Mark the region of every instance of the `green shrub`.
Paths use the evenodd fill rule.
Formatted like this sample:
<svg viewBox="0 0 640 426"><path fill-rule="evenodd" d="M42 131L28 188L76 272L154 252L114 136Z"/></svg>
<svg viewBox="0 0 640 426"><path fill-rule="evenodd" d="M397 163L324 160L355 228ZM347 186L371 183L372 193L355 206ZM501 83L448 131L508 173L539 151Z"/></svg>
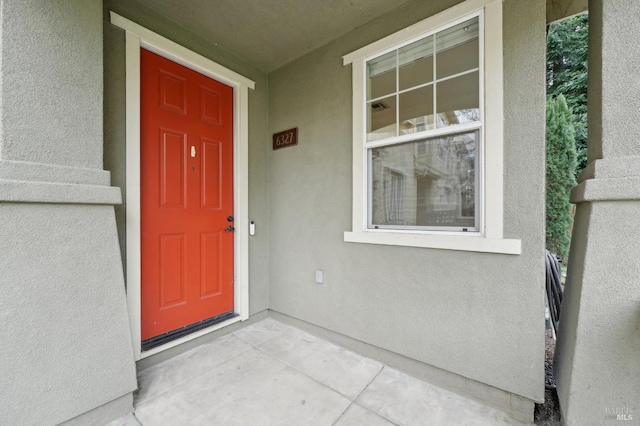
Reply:
<svg viewBox="0 0 640 426"><path fill-rule="evenodd" d="M573 116L563 95L554 98L550 97L547 102L546 119L547 124L546 133L546 158L547 162L546 173L546 245L548 250L558 255L565 261L567 260L571 237L572 213L572 206L569 200L570 189L576 185L575 175L576 163L575 132Z"/></svg>

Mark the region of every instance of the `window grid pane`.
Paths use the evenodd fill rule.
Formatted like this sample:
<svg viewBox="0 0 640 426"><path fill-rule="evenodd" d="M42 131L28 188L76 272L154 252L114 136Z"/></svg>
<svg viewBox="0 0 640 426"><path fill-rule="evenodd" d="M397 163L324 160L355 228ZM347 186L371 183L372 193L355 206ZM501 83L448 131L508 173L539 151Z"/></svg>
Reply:
<svg viewBox="0 0 640 426"><path fill-rule="evenodd" d="M399 72L399 90L407 89L422 85L433 81L433 50L434 46L433 41L434 36L430 36L402 48L398 50Z"/></svg>
<svg viewBox="0 0 640 426"><path fill-rule="evenodd" d="M367 103L367 140L371 141L384 139L396 136L397 132L396 120L397 116L396 106L397 95L392 96Z"/></svg>
<svg viewBox="0 0 640 426"><path fill-rule="evenodd" d="M468 20L407 45L367 62L367 141L379 140L411 133L415 133L467 123L471 121L480 121L479 94L480 90L479 71L479 18L475 17Z"/></svg>
<svg viewBox="0 0 640 426"><path fill-rule="evenodd" d="M367 63L367 100L376 99L396 92L396 60L397 52L393 51Z"/></svg>

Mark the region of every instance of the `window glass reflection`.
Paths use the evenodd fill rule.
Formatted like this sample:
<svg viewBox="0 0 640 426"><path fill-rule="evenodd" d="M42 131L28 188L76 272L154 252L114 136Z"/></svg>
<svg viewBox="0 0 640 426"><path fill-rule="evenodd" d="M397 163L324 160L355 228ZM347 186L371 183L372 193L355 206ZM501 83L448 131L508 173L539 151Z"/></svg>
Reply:
<svg viewBox="0 0 640 426"><path fill-rule="evenodd" d="M440 82L436 83L436 110L437 116L436 121L437 127L445 127L460 124L464 124L480 120L479 113L479 74L477 71Z"/></svg>
<svg viewBox="0 0 640 426"><path fill-rule="evenodd" d="M444 137L417 141L369 150L369 163L371 174L369 193L371 210L369 216L373 227L391 226L396 227L438 227L473 230L477 229L476 192L477 188L476 171L476 157L479 135L478 130Z"/></svg>
<svg viewBox="0 0 640 426"><path fill-rule="evenodd" d="M479 30L478 17L437 33L435 37L437 54L436 59L436 78L440 79L477 68L479 67Z"/></svg>
<svg viewBox="0 0 640 426"><path fill-rule="evenodd" d="M414 133L435 128L433 113L433 85L428 86L401 93L399 96L399 108L400 134Z"/></svg>
<svg viewBox="0 0 640 426"><path fill-rule="evenodd" d="M425 84L433 81L433 35L425 39L420 40L402 48L398 51L399 69L399 90L403 90Z"/></svg>
<svg viewBox="0 0 640 426"><path fill-rule="evenodd" d="M390 137L396 136L396 96L395 96L385 98L367 103L367 140L370 141L378 140Z"/></svg>
<svg viewBox="0 0 640 426"><path fill-rule="evenodd" d="M367 62L367 100L375 99L390 94L395 93L396 89L396 51L394 51L375 59Z"/></svg>

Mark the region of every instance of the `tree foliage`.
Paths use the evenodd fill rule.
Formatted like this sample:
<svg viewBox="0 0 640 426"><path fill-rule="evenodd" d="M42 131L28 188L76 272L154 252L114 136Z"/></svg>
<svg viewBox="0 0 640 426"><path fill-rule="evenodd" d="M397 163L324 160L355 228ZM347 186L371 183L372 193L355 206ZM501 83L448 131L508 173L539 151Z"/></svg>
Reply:
<svg viewBox="0 0 640 426"><path fill-rule="evenodd" d="M569 107L573 112L576 137L576 148L578 165L575 173L577 177L587 164L587 89L588 47L588 14L583 14L552 24L549 28L547 38L547 95L551 98L563 94Z"/></svg>
<svg viewBox="0 0 640 426"><path fill-rule="evenodd" d="M572 214L572 207L569 200L569 194L572 187L576 185L575 173L576 161L575 132L572 113L563 94L554 97L549 97L547 103L546 118L547 122L546 135L546 158L547 162L546 173L546 241L547 249L558 255L565 261L568 257L568 252L571 238L570 231L573 219Z"/></svg>
<svg viewBox="0 0 640 426"><path fill-rule="evenodd" d="M547 249L559 255L562 259L567 260L570 242L572 218L569 196L570 189L576 184L576 177L587 164L587 83L588 51L588 15L584 14L569 18L553 24L549 27L547 37L547 156L546 233Z"/></svg>

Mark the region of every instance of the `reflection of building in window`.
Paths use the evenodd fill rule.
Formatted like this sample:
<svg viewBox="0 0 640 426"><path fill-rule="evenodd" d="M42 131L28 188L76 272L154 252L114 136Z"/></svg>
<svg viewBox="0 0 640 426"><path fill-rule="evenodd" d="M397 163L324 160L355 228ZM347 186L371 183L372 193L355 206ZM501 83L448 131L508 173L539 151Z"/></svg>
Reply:
<svg viewBox="0 0 640 426"><path fill-rule="evenodd" d="M425 141L421 141L417 142L417 154L419 155L423 155L427 154L427 142Z"/></svg>
<svg viewBox="0 0 640 426"><path fill-rule="evenodd" d="M400 144L394 146L371 150L371 180L372 184L369 189L371 202L371 224L382 226L406 226L415 224L415 201L413 197L415 193L415 179L413 178L414 148L413 144Z"/></svg>
<svg viewBox="0 0 640 426"><path fill-rule="evenodd" d="M373 184L370 190L372 218L370 224L380 226L402 226L471 228L475 227L476 182L475 163L476 147L479 142L479 131L470 132L371 149L371 177Z"/></svg>
<svg viewBox="0 0 640 426"><path fill-rule="evenodd" d="M476 136L475 132L471 134L464 134L445 137L425 142L433 149L416 150L415 172L417 179L417 187L416 226L473 226L475 211L475 156Z"/></svg>
<svg viewBox="0 0 640 426"><path fill-rule="evenodd" d="M384 187L385 197L385 209L387 218L386 223L393 225L402 225L403 219L401 215L402 214L403 188L403 175L396 171L388 170L385 177Z"/></svg>

